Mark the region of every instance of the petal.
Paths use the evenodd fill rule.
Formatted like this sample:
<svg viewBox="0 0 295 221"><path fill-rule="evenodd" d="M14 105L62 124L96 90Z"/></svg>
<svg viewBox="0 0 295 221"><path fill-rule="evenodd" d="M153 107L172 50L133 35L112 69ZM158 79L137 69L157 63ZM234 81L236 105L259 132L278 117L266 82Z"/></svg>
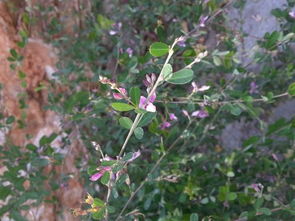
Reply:
<svg viewBox="0 0 295 221"><path fill-rule="evenodd" d="M96 181L102 177L105 172L105 170L103 170L101 171L97 173L96 173L90 177L91 182L92 181Z"/></svg>
<svg viewBox="0 0 295 221"><path fill-rule="evenodd" d="M149 100L152 104L155 100L156 98L156 93L153 93L153 95L151 95Z"/></svg>
<svg viewBox="0 0 295 221"><path fill-rule="evenodd" d="M146 104L145 104L147 100L144 96L141 96L140 99L139 104L139 108L144 109L145 109Z"/></svg>
<svg viewBox="0 0 295 221"><path fill-rule="evenodd" d="M113 95L114 99L119 100L123 99L123 95L122 95L119 93L113 93Z"/></svg>
<svg viewBox="0 0 295 221"><path fill-rule="evenodd" d="M156 106L151 103L148 103L145 108L146 111L151 112L156 112Z"/></svg>
<svg viewBox="0 0 295 221"><path fill-rule="evenodd" d="M141 155L141 152L139 151L135 152L134 152L131 159L130 159L126 162L130 162L133 161Z"/></svg>
<svg viewBox="0 0 295 221"><path fill-rule="evenodd" d="M201 111L195 111L190 115L193 117L198 117L200 112Z"/></svg>
<svg viewBox="0 0 295 221"><path fill-rule="evenodd" d="M205 91L211 88L210 87L210 86L205 85L201 87L197 90L200 91Z"/></svg>

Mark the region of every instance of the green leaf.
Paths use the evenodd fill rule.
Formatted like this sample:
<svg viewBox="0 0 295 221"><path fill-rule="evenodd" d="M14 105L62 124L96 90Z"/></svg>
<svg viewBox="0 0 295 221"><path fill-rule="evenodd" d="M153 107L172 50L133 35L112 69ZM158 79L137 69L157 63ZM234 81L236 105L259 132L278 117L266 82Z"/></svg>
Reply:
<svg viewBox="0 0 295 221"><path fill-rule="evenodd" d="M190 216L190 221L198 221L199 219L199 217L197 213L192 213Z"/></svg>
<svg viewBox="0 0 295 221"><path fill-rule="evenodd" d="M10 124L14 122L15 121L15 117L13 116L9 116L6 120L6 124Z"/></svg>
<svg viewBox="0 0 295 221"><path fill-rule="evenodd" d="M232 115L239 116L242 112L241 108L237 105L233 104L235 105L230 105L230 111Z"/></svg>
<svg viewBox="0 0 295 221"><path fill-rule="evenodd" d="M272 213L270 209L266 208L260 208L256 211L259 213L261 213L265 215L270 216Z"/></svg>
<svg viewBox="0 0 295 221"><path fill-rule="evenodd" d="M129 92L129 93L131 97L131 101L136 105L140 104L139 103L140 97L140 89L137 87L132 87Z"/></svg>
<svg viewBox="0 0 295 221"><path fill-rule="evenodd" d="M290 207L293 209L295 209L295 199L293 199L290 204Z"/></svg>
<svg viewBox="0 0 295 221"><path fill-rule="evenodd" d="M168 53L169 51L169 47L168 45L161 42L156 42L152 44L149 49L150 54L156 57L162 56Z"/></svg>
<svg viewBox="0 0 295 221"><path fill-rule="evenodd" d="M103 176L102 176L100 181L101 181L102 184L107 185L109 181L110 177L110 173L109 172L105 172Z"/></svg>
<svg viewBox="0 0 295 221"><path fill-rule="evenodd" d="M131 105L125 103L115 102L117 103L112 103L111 105L114 110L119 111L129 111L134 109L136 108Z"/></svg>
<svg viewBox="0 0 295 221"><path fill-rule="evenodd" d="M132 126L133 122L130 118L126 117L122 117L119 119L119 123L123 128L130 129Z"/></svg>
<svg viewBox="0 0 295 221"><path fill-rule="evenodd" d="M140 140L141 139L143 138L144 132L142 128L141 127L137 127L134 131L135 137Z"/></svg>
<svg viewBox="0 0 295 221"><path fill-rule="evenodd" d="M104 206L104 202L100 199L98 198L94 198L93 202L93 206L98 207L103 207Z"/></svg>
<svg viewBox="0 0 295 221"><path fill-rule="evenodd" d="M105 210L105 208L101 208L98 212L92 213L92 218L95 220L100 220L104 218Z"/></svg>
<svg viewBox="0 0 295 221"><path fill-rule="evenodd" d="M231 192L227 194L227 200L232 201L236 199L237 198L237 194L233 192Z"/></svg>
<svg viewBox="0 0 295 221"><path fill-rule="evenodd" d="M148 125L156 115L156 113L148 112L150 113L145 113L138 125L138 127L142 127Z"/></svg>
<svg viewBox="0 0 295 221"><path fill-rule="evenodd" d="M101 166L110 166L114 165L117 161L115 160L108 160L110 161L105 161L101 162Z"/></svg>
<svg viewBox="0 0 295 221"><path fill-rule="evenodd" d="M166 64L163 68L162 72L163 74L164 79L167 80L170 78L173 70L171 65L170 64Z"/></svg>
<svg viewBox="0 0 295 221"><path fill-rule="evenodd" d="M128 153L123 157L123 161L127 161L130 160L133 156L133 154L134 153L130 152Z"/></svg>
<svg viewBox="0 0 295 221"><path fill-rule="evenodd" d="M290 84L288 88L288 94L292 96L295 96L295 82L291 84Z"/></svg>
<svg viewBox="0 0 295 221"><path fill-rule="evenodd" d="M0 190L0 198L1 200L5 200L7 196L11 193L11 189L8 187L1 187Z"/></svg>
<svg viewBox="0 0 295 221"><path fill-rule="evenodd" d="M185 84L189 82L193 79L193 76L194 72L190 69L182 69L182 70L172 73L171 77L166 81L173 84Z"/></svg>

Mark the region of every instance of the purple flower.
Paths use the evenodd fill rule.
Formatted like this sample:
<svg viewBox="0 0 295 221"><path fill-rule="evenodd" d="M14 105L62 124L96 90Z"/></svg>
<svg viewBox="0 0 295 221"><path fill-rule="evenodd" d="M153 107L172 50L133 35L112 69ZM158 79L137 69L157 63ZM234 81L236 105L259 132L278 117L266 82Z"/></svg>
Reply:
<svg viewBox="0 0 295 221"><path fill-rule="evenodd" d="M92 175L90 178L91 181L96 181L101 178L104 174L106 172L111 170L111 167L107 166L108 167L104 167L98 168L99 172Z"/></svg>
<svg viewBox="0 0 295 221"><path fill-rule="evenodd" d="M257 82L252 81L250 84L250 88L249 93L251 94L258 93L258 89L257 91L258 87L256 83Z"/></svg>
<svg viewBox="0 0 295 221"><path fill-rule="evenodd" d="M293 9L293 10L289 12L289 16L293 18L294 20L295 18L295 9Z"/></svg>
<svg viewBox="0 0 295 221"><path fill-rule="evenodd" d="M148 88L151 88L154 84L156 80L156 75L153 73L149 75L147 73L146 78L147 79L143 80L143 84Z"/></svg>
<svg viewBox="0 0 295 221"><path fill-rule="evenodd" d="M205 118L209 116L208 112L204 110L197 110L199 111L194 111L191 115L192 117Z"/></svg>
<svg viewBox="0 0 295 221"><path fill-rule="evenodd" d="M180 40L182 41L178 41L177 44L179 47L186 47L186 44L184 40Z"/></svg>
<svg viewBox="0 0 295 221"><path fill-rule="evenodd" d="M113 27L109 32L110 35L114 35L118 34L121 29L122 25L122 24L123 23L120 22L116 23L112 25Z"/></svg>
<svg viewBox="0 0 295 221"><path fill-rule="evenodd" d="M185 116L189 118L189 114L188 111L184 110L182 110L182 112Z"/></svg>
<svg viewBox="0 0 295 221"><path fill-rule="evenodd" d="M120 100L127 96L127 92L125 88L119 88L117 89L119 93L113 93L113 95L114 99L119 100Z"/></svg>
<svg viewBox="0 0 295 221"><path fill-rule="evenodd" d="M196 82L192 82L192 89L193 87L192 91L193 93L202 92L210 89L210 86L206 85L204 85L200 87L197 86Z"/></svg>
<svg viewBox="0 0 295 221"><path fill-rule="evenodd" d="M157 106L153 105L154 100L155 102L156 96L154 93L149 99L149 101L146 97L142 96L140 97L139 108L145 110L149 112L156 112L156 107Z"/></svg>
<svg viewBox="0 0 295 221"><path fill-rule="evenodd" d="M258 184L251 184L251 187L258 193L262 192L262 191L264 187L261 183L256 183Z"/></svg>
<svg viewBox="0 0 295 221"><path fill-rule="evenodd" d="M135 151L137 152L134 152L131 158L132 159L130 159L126 162L132 162L133 161L141 155L141 152L139 151Z"/></svg>
<svg viewBox="0 0 295 221"><path fill-rule="evenodd" d="M172 121L176 121L178 119L175 115L174 113L170 113L169 116L170 120Z"/></svg>
<svg viewBox="0 0 295 221"><path fill-rule="evenodd" d="M205 27L205 24L209 17L210 16L203 16L203 14L200 18L199 23L200 27Z"/></svg>
<svg viewBox="0 0 295 221"><path fill-rule="evenodd" d="M166 121L164 122L160 125L160 127L162 130L167 128L171 127L171 123L170 123Z"/></svg>
<svg viewBox="0 0 295 221"><path fill-rule="evenodd" d="M133 53L133 49L131 49L130 47L126 49L126 53L130 56L128 57L132 57Z"/></svg>

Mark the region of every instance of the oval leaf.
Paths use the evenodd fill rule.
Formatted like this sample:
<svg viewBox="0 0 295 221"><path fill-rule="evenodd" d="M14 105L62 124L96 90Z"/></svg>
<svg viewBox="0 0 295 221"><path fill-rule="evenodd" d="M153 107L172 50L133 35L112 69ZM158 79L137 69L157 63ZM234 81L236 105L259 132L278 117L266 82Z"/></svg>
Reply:
<svg viewBox="0 0 295 221"><path fill-rule="evenodd" d="M190 221L198 221L199 219L199 217L197 213L192 213L190 216Z"/></svg>
<svg viewBox="0 0 295 221"><path fill-rule="evenodd" d="M157 57L162 56L168 53L169 49L169 46L161 42L156 42L152 44L149 49L150 54Z"/></svg>
<svg viewBox="0 0 295 221"><path fill-rule="evenodd" d="M139 127L142 127L148 125L156 115L156 113L148 112L150 113L145 113L141 120L138 124Z"/></svg>
<svg viewBox="0 0 295 221"><path fill-rule="evenodd" d="M119 123L123 128L130 129L132 126L133 122L130 118L126 117L122 117L119 119Z"/></svg>
<svg viewBox="0 0 295 221"><path fill-rule="evenodd" d="M292 96L295 96L295 82L291 84L290 84L288 88L288 94Z"/></svg>
<svg viewBox="0 0 295 221"><path fill-rule="evenodd" d="M140 97L140 89L137 87L132 87L129 92L129 93L131 97L131 101L136 105L140 104L139 103Z"/></svg>
<svg viewBox="0 0 295 221"><path fill-rule="evenodd" d="M137 127L134 131L135 137L140 140L141 139L143 138L144 132L142 128L141 127Z"/></svg>
<svg viewBox="0 0 295 221"><path fill-rule="evenodd" d="M115 102L117 103L112 103L111 105L114 110L119 111L129 111L134 109L136 108L131 105L125 103Z"/></svg>
<svg viewBox="0 0 295 221"><path fill-rule="evenodd" d="M100 181L101 181L102 184L107 185L109 181L110 177L110 173L109 172L105 172L103 176L102 176Z"/></svg>
<svg viewBox="0 0 295 221"><path fill-rule="evenodd" d="M185 84L189 82L193 79L193 71L190 69L182 69L182 70L172 73L171 77L166 81L173 84Z"/></svg>
<svg viewBox="0 0 295 221"><path fill-rule="evenodd" d="M163 74L164 79L167 80L170 78L173 70L172 71L172 66L170 64L166 64L163 68L162 72Z"/></svg>

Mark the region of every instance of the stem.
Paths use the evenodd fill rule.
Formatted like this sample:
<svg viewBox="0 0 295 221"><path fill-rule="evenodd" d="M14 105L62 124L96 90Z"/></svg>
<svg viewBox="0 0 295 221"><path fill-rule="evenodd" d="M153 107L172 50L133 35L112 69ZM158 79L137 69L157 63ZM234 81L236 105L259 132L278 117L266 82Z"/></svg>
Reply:
<svg viewBox="0 0 295 221"><path fill-rule="evenodd" d="M134 197L138 192L144 185L148 180L148 178L157 168L161 162L164 158L164 157L168 155L168 154L175 146L178 142L180 140L184 137L182 136L184 133L188 128L191 125L192 121L189 121L189 122L186 127L181 134L170 146L164 154L160 157L152 168L151 170L146 177L141 183L138 187L131 195L128 200L125 204L123 208L118 216L115 221L118 221L130 203Z"/></svg>

